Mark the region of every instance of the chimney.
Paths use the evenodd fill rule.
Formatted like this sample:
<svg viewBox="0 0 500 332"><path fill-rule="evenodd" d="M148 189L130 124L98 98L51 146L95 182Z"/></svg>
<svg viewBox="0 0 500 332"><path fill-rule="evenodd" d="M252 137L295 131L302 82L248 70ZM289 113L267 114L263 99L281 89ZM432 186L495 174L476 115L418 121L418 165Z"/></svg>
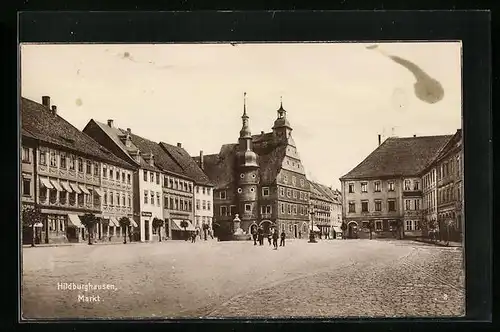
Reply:
<svg viewBox="0 0 500 332"><path fill-rule="evenodd" d="M413 136L414 137L416 137L415 133Z"/></svg>
<svg viewBox="0 0 500 332"><path fill-rule="evenodd" d="M127 128L127 131L130 135L131 133L131 128Z"/></svg>
<svg viewBox="0 0 500 332"><path fill-rule="evenodd" d="M51 110L52 108L52 113L55 115L57 115L57 106L56 105L52 105Z"/></svg>
<svg viewBox="0 0 500 332"><path fill-rule="evenodd" d="M42 103L45 107L50 108L50 96L42 96Z"/></svg>
<svg viewBox="0 0 500 332"><path fill-rule="evenodd" d="M381 136L379 133L378 138L378 144L380 147L381 143Z"/></svg>
<svg viewBox="0 0 500 332"><path fill-rule="evenodd" d="M261 131L261 134L264 135L264 131Z"/></svg>
<svg viewBox="0 0 500 332"><path fill-rule="evenodd" d="M112 119L108 119L107 123L110 128L113 128L113 120Z"/></svg>
<svg viewBox="0 0 500 332"><path fill-rule="evenodd" d="M203 171L204 169L204 161L203 154L203 150L200 150L200 167Z"/></svg>
<svg viewBox="0 0 500 332"><path fill-rule="evenodd" d="M182 144L181 143L177 143L177 147L182 148Z"/></svg>

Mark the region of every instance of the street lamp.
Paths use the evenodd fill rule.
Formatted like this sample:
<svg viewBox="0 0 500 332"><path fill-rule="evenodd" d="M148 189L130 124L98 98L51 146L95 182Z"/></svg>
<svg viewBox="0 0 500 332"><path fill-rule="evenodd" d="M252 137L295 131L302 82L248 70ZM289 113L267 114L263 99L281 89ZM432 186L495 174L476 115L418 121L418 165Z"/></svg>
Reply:
<svg viewBox="0 0 500 332"><path fill-rule="evenodd" d="M310 204L309 209L309 213L311 217L311 230L309 236L309 243L317 243L316 238L315 240L313 219L315 213L313 208L313 204Z"/></svg>

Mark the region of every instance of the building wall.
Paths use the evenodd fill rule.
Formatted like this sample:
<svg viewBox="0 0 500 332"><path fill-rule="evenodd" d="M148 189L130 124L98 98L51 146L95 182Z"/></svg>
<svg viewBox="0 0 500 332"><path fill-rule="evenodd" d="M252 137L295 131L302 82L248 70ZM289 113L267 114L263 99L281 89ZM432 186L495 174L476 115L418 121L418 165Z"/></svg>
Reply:
<svg viewBox="0 0 500 332"><path fill-rule="evenodd" d="M86 213L92 213L100 217L101 207L100 198L92 188L100 188L100 162L84 156L66 151L56 147L43 145L38 149L37 156L36 172L37 174L36 199L41 207L44 219L43 242L56 242L79 241L84 235L83 229L68 229L68 213L82 215ZM41 178L54 181L62 187L62 182L86 186L90 194L61 191L46 188L41 183Z"/></svg>
<svg viewBox="0 0 500 332"><path fill-rule="evenodd" d="M139 193L138 193L140 205L140 241L153 241L153 231L152 222L154 218L163 219L162 185L161 181L162 175L159 171L151 171L141 168L139 171ZM151 181L150 175L153 174L153 181ZM151 201L153 196L153 203Z"/></svg>
<svg viewBox="0 0 500 332"><path fill-rule="evenodd" d="M194 199L195 203L195 219L194 221L195 225L201 228L203 224L207 223L211 229L212 226L212 219L214 215L214 209L213 191L213 187L209 186L199 185L195 185Z"/></svg>
<svg viewBox="0 0 500 332"><path fill-rule="evenodd" d="M195 220L194 216L195 206L194 195L193 191L195 191L193 182L170 174L165 174L163 177L163 217L166 223L167 227L165 230L168 237L172 238L173 219L184 220L188 220L195 226Z"/></svg>
<svg viewBox="0 0 500 332"><path fill-rule="evenodd" d="M21 201L23 204L27 204L31 205L35 204L35 166L34 168L36 148L28 142L23 141L21 151L21 181L20 185Z"/></svg>
<svg viewBox="0 0 500 332"><path fill-rule="evenodd" d="M432 224L437 223L437 184L436 167L432 167L424 173L422 178L423 196L423 214L422 235L427 237L428 233L429 227Z"/></svg>
<svg viewBox="0 0 500 332"><path fill-rule="evenodd" d="M126 217L133 218L134 184L134 171L106 163L101 163L101 189L104 195L101 197L102 213L103 219L115 218L118 222L119 218ZM105 226L101 223L99 227L99 237L105 240L122 238L125 233L119 226L113 226L111 223ZM117 194L120 199L117 201Z"/></svg>
<svg viewBox="0 0 500 332"><path fill-rule="evenodd" d="M403 219L403 201L402 197L403 185L401 178L390 178L392 179L344 180L341 181L343 210L342 218L348 224L355 224L358 228L358 234L362 237L366 237L368 221L373 220L375 223L375 232L380 234L381 236L390 231L390 221L393 220ZM393 212L389 210L390 202L394 202L394 207ZM366 211L361 210L363 207L362 202L366 202Z"/></svg>

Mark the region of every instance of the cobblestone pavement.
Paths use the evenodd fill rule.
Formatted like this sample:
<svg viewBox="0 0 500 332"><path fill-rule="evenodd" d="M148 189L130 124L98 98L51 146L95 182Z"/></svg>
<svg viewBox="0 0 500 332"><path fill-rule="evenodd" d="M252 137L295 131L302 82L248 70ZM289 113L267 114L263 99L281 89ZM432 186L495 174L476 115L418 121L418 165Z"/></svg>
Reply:
<svg viewBox="0 0 500 332"><path fill-rule="evenodd" d="M185 318L210 317L325 317L364 316L459 316L464 314L464 298L461 248L445 248L409 241L349 240L323 240L316 244L309 244L304 240L292 240L276 251L267 245L261 247L249 242L231 242L199 241L193 244L183 241L169 241L129 245L23 248L22 310L24 318ZM117 289L95 291L57 290L57 283L113 284ZM79 295L100 297L98 302L89 303L77 300Z"/></svg>

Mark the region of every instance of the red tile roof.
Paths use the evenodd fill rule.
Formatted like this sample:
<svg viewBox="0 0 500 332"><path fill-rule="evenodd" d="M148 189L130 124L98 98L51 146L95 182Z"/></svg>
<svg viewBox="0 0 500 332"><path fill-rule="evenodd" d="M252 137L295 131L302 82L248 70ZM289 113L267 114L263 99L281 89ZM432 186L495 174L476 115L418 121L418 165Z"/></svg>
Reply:
<svg viewBox="0 0 500 332"><path fill-rule="evenodd" d="M401 138L393 137L386 140L357 166L349 172L340 178L341 180L383 177L418 176L433 159L444 144L446 144L452 135L409 137Z"/></svg>
<svg viewBox="0 0 500 332"><path fill-rule="evenodd" d="M48 108L41 104L26 98L21 98L20 107L22 131L23 135L28 134L40 141L56 145L87 156L94 159L114 164L125 168L132 169L132 165L117 157L86 134L82 132L60 116L54 113Z"/></svg>

